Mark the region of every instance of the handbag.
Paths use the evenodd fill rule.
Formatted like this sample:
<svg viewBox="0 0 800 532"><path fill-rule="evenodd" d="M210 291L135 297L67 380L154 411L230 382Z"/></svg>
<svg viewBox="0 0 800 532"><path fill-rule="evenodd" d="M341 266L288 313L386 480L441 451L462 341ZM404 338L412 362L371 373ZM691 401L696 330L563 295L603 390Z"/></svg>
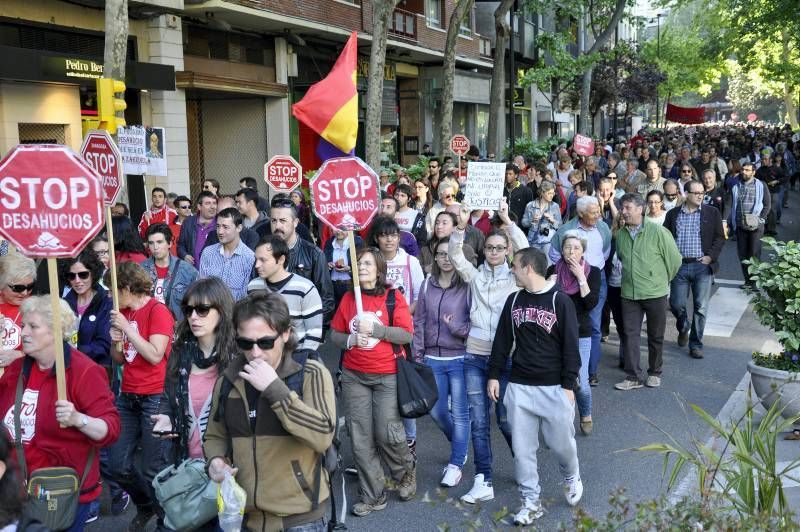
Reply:
<svg viewBox="0 0 800 532"><path fill-rule="evenodd" d="M59 531L71 528L76 516L82 486L93 464L96 450L92 447L82 476L78 479L77 472L72 468L63 466L41 468L33 471L28 480L27 467L22 440L20 413L23 393L23 375L21 372L17 384L14 410L15 444L23 478L27 479L27 500L24 510L25 515L38 521L51 530Z"/></svg>
<svg viewBox="0 0 800 532"><path fill-rule="evenodd" d="M217 483L210 480L205 470L205 461L197 458L190 458L177 465L171 465L164 469L155 476L152 482L156 497L165 514L164 518L166 526L176 531L193 530L207 523L217 515Z"/></svg>
<svg viewBox="0 0 800 532"><path fill-rule="evenodd" d="M755 214L744 214L743 221L743 228L748 231L754 231L758 229L760 224L760 218Z"/></svg>
<svg viewBox="0 0 800 532"><path fill-rule="evenodd" d="M411 360L409 356L410 350L406 349L404 354L400 355L403 350L400 346L393 344L393 349L397 363L396 376L398 405L400 416L404 418L417 418L428 414L438 400L438 390L432 368L424 364ZM389 327L393 326L393 321L396 293L396 289L390 289L386 301Z"/></svg>

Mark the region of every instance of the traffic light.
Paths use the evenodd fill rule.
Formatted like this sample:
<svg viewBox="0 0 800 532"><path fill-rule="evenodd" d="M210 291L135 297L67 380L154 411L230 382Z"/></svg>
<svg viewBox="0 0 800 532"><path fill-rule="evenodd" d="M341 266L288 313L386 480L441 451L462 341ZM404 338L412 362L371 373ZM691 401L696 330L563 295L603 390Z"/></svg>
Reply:
<svg viewBox="0 0 800 532"><path fill-rule="evenodd" d="M107 131L113 135L117 135L117 126L125 126L125 119L117 117L117 112L123 112L127 106L124 98L126 87L124 82L109 78L96 78L97 96L97 105L99 124L99 128Z"/></svg>

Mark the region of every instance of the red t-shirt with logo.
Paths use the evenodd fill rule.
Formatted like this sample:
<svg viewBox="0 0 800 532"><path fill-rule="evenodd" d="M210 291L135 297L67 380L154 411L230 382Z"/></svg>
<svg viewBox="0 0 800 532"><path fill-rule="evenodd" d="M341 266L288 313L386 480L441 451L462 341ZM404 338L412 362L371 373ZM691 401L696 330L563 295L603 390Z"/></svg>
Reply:
<svg viewBox="0 0 800 532"><path fill-rule="evenodd" d="M170 266L162 267L155 265L157 277L154 293L155 298L161 303L165 303L165 296L166 280Z"/></svg>
<svg viewBox="0 0 800 532"><path fill-rule="evenodd" d="M346 351L343 362L343 367L359 372L381 374L396 374L396 363L392 344L384 340L370 339L370 343L365 347L355 347ZM331 323L331 329L348 334L355 332L355 321L357 310L353 292L347 292L342 299L339 307ZM386 305L387 290L382 296L362 295L363 309L364 313L363 319L371 320L388 327L388 311ZM402 328L413 333L413 322L405 298L397 291L393 320L393 326Z"/></svg>
<svg viewBox="0 0 800 532"><path fill-rule="evenodd" d="M123 315L146 341L153 335L158 334L167 336L170 340L167 344L165 355L158 364L152 364L139 354L125 334L123 342L123 354L125 359L124 376L122 382L122 392L144 395L161 394L163 390L167 361L171 351L174 323L174 319L168 308L153 297L143 307L137 310L126 309L122 310Z"/></svg>
<svg viewBox="0 0 800 532"><path fill-rule="evenodd" d="M0 314L2 317L0 323L0 351L5 350L16 350L20 349L21 343L21 333L22 327L20 307L9 303L0 303Z"/></svg>

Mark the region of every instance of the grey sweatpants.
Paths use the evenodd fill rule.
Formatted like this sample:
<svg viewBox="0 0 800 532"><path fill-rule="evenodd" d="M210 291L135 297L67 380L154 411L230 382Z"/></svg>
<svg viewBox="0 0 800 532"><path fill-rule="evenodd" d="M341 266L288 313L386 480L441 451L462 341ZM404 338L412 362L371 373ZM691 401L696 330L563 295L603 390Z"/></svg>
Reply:
<svg viewBox="0 0 800 532"><path fill-rule="evenodd" d="M575 405L568 397L560 385L552 386L533 386L509 383L506 392L504 400L512 433L512 442L515 458L515 475L522 500L538 501L540 492L537 456L540 428L545 442L558 459L562 474L566 477L580 474L574 428Z"/></svg>

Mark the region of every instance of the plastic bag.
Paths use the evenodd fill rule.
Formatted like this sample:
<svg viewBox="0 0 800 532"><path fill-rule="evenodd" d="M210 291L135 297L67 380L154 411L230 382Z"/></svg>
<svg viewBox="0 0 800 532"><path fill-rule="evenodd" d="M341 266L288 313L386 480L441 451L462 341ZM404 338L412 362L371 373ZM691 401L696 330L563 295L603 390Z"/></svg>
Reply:
<svg viewBox="0 0 800 532"><path fill-rule="evenodd" d="M229 472L226 472L223 480L218 487L217 498L219 525L224 532L240 532L246 503L246 492L236 482Z"/></svg>

